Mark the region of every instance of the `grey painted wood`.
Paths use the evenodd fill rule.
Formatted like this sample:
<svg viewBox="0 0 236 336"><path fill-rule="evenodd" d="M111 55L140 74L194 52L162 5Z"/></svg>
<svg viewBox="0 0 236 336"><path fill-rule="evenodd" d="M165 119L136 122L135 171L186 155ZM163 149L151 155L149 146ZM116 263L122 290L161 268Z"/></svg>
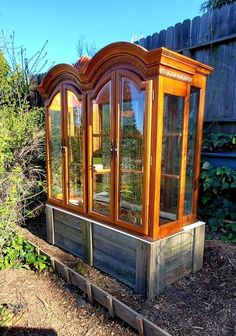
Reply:
<svg viewBox="0 0 236 336"><path fill-rule="evenodd" d="M205 233L205 225L202 225L194 229L193 251L193 267L192 271L195 272L201 269L203 264L204 245Z"/></svg>
<svg viewBox="0 0 236 336"><path fill-rule="evenodd" d="M54 231L54 212L52 207L46 206L46 214L47 232L47 239L48 243L52 244L53 245L55 244Z"/></svg>

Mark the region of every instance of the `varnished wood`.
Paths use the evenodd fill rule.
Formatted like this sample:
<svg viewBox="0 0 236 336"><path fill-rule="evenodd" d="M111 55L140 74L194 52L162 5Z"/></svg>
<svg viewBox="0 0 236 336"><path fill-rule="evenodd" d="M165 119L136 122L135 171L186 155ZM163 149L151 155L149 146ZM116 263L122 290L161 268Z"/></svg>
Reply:
<svg viewBox="0 0 236 336"><path fill-rule="evenodd" d="M164 48L149 51L139 46L124 42L118 42L110 45L102 49L91 59L84 57L74 65L61 64L54 67L47 73L38 89L46 100L46 137L47 161L48 202L76 213L82 213L85 217L93 219L134 232L139 235L145 235L154 240L168 236L181 230L182 226L193 222L197 216L198 183L200 174L200 163L206 78L211 72L212 68L199 62ZM122 77L127 78L140 90L145 90L146 95L144 119L144 146L143 171L124 170L128 173L143 174L142 226L136 225L119 219L120 193L120 157L119 153L120 135L121 81ZM68 147L67 102L66 90L70 90L82 101L83 117L83 197L83 207L73 205L68 203L69 195L68 182L68 155L67 151L62 157L63 185L63 200L61 201L52 197L51 192L52 181L50 159L50 122L48 109L53 98L57 92L61 92L62 128L62 140L66 141L66 152ZM104 85L111 81L111 121L110 140L118 146L117 156L113 155L111 159L111 165L109 169L99 169L93 173L92 157L93 153L93 102ZM164 94L168 94L180 97L184 97L185 101L182 133L176 132L170 132L164 135L173 140L178 138L182 143L180 175L161 173L163 130ZM184 214L188 127L189 99L191 87L196 87L200 89L200 98L196 136L196 140L194 181L193 210L188 216ZM160 189L162 175L168 179L179 180L179 199L177 220L160 218ZM93 185L93 174L110 174L111 181L110 200L110 216L94 212L92 207ZM174 157L173 151L171 161L169 157L169 165ZM169 189L169 197L173 191L166 185Z"/></svg>

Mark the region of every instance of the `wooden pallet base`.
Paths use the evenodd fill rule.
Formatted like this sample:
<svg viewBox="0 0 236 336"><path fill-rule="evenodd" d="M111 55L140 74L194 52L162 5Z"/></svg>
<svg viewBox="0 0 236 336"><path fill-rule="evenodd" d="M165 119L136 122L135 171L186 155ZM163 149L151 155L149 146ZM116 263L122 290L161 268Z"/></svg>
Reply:
<svg viewBox="0 0 236 336"><path fill-rule="evenodd" d="M83 217L55 207L47 205L47 214L48 242L54 244L79 257L86 263L99 269L128 285L136 292L150 299L162 292L164 288L188 274L198 271L202 267L205 231L205 223L199 222L184 227L184 230L166 238L156 241L152 241L130 234L121 231L101 223L89 220Z"/></svg>

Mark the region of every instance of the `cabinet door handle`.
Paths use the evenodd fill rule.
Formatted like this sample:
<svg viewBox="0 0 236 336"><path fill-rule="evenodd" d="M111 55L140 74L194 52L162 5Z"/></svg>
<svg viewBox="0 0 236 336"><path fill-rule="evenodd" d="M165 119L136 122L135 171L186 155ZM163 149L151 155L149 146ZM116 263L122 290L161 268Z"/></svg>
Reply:
<svg viewBox="0 0 236 336"><path fill-rule="evenodd" d="M118 148L117 141L115 141L114 144L114 154L116 158L118 153Z"/></svg>
<svg viewBox="0 0 236 336"><path fill-rule="evenodd" d="M113 140L111 140L110 147L111 160L113 157L114 151L114 147Z"/></svg>

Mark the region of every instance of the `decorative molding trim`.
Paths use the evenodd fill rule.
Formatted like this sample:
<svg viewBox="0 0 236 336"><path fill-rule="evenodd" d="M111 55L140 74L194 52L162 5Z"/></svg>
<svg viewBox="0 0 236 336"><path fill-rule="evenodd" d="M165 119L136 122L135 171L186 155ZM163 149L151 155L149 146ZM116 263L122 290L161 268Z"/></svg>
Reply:
<svg viewBox="0 0 236 336"><path fill-rule="evenodd" d="M160 68L159 70L159 74L163 76L175 79L186 82L187 83L191 83L192 81L192 77L188 76L184 74L178 73L164 68Z"/></svg>

